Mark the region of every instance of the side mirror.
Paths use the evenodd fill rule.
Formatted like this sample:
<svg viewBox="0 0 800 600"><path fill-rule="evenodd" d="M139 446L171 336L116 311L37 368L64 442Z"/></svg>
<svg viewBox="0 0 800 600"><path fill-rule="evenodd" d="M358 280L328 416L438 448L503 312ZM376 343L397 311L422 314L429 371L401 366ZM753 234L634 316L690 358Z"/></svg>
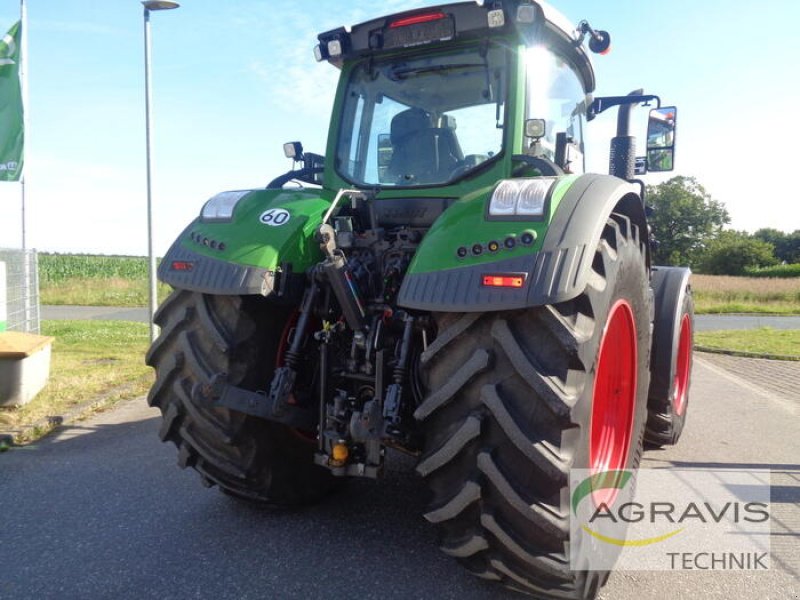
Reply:
<svg viewBox="0 0 800 600"><path fill-rule="evenodd" d="M672 171L674 167L676 117L677 111L676 107L664 107L650 110L647 133L647 171L652 172Z"/></svg>
<svg viewBox="0 0 800 600"><path fill-rule="evenodd" d="M298 162L303 160L303 145L299 142L290 142L283 145L284 153L286 157Z"/></svg>

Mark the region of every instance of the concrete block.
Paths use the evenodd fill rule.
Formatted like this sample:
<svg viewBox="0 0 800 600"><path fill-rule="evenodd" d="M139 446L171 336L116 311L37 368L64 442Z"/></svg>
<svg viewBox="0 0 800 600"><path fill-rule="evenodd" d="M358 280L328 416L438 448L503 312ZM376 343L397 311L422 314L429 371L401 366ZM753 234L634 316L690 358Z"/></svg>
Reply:
<svg viewBox="0 0 800 600"><path fill-rule="evenodd" d="M2 332L0 336L0 406L20 406L28 403L41 391L47 382L49 376L51 355L52 337L16 332Z"/></svg>

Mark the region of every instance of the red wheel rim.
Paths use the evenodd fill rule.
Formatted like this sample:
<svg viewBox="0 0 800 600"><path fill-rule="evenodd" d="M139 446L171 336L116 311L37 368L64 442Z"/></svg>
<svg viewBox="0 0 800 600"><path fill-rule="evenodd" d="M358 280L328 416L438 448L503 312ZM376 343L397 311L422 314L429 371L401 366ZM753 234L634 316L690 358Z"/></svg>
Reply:
<svg viewBox="0 0 800 600"><path fill-rule="evenodd" d="M681 416L685 410L688 397L688 386L691 367L691 358L692 336L691 321L688 314L684 314L681 323L679 342L676 363L676 371L674 383L674 390L673 405L674 411L677 416Z"/></svg>
<svg viewBox="0 0 800 600"><path fill-rule="evenodd" d="M638 359L636 327L632 308L626 300L619 300L611 308L600 346L594 384L590 431L590 469L592 473L624 469L627 463L631 439L636 400Z"/></svg>

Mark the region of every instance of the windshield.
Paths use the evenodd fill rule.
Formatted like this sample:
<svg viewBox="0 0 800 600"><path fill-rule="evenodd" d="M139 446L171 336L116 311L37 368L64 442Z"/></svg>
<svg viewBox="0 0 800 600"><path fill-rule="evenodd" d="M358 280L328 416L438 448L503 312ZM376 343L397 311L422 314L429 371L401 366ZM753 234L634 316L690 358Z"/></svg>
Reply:
<svg viewBox="0 0 800 600"><path fill-rule="evenodd" d="M452 51L431 56L399 57L385 61L363 61L352 71L347 87L335 157L337 171L352 184L373 186L423 186L445 184L470 172L501 152L507 83L506 53L499 47L490 45Z"/></svg>

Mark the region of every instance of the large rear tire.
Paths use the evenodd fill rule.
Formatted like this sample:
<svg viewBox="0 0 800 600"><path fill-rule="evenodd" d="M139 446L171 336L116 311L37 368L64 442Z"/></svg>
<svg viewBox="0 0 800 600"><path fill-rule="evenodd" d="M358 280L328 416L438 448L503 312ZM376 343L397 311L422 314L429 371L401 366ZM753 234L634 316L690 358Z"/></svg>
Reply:
<svg viewBox="0 0 800 600"><path fill-rule="evenodd" d="M690 287L687 281L680 307L671 328L663 333L668 333L667 339L660 339L657 334L654 338L652 367L654 371L649 394L649 411L645 437L648 447L654 448L677 444L685 426L689 403L689 394L693 359L694 303Z"/></svg>
<svg viewBox="0 0 800 600"><path fill-rule="evenodd" d="M579 536L570 534L568 486L570 468L599 470L636 469L640 461L647 406L648 358L650 345L649 296L644 243L637 228L624 215L614 214L608 222L596 252L588 287L577 299L560 304L498 313L437 315L439 334L422 357L428 395L415 414L426 426L426 451L416 469L428 482L433 497L426 518L438 526L442 549L480 577L497 580L514 589L543 598L593 598L609 574L595 569L594 552ZM570 545L578 559L570 565Z"/></svg>
<svg viewBox="0 0 800 600"><path fill-rule="evenodd" d="M312 502L325 496L334 484L329 472L313 464L315 445L288 427L224 408L207 406L195 400L192 393L196 386L208 385L215 374L226 373L228 383L252 390L266 390L270 382L289 311L266 304L262 299L233 296L216 296L177 290L163 303L156 316L156 321L163 331L148 353L146 363L156 369L156 381L148 396L149 405L160 407L163 418L159 434L163 441L172 441L178 447L178 464L183 468L191 467L199 472L205 485L217 485L228 494L245 499L278 506L290 506Z"/></svg>

